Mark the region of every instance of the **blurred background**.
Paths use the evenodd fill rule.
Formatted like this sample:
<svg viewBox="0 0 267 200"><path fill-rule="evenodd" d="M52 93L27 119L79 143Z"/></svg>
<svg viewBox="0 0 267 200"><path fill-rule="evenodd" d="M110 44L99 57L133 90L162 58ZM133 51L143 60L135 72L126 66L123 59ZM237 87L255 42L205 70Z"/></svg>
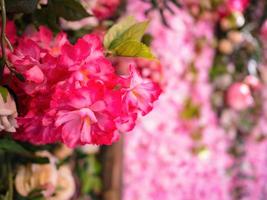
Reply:
<svg viewBox="0 0 267 200"><path fill-rule="evenodd" d="M58 144L35 148L52 152L53 156L48 153L41 153L50 158L55 157L60 161L57 167L62 177L61 188L57 196L44 199L65 200L183 200L267 200L267 27L267 0L80 0L86 10L94 15L75 22L60 18L60 26L68 33L70 40L74 41L88 32L93 32L101 36L110 26L123 17L131 15L140 20L150 19L149 29L142 39L145 44L149 45L159 61L152 61L143 59L117 58L112 60L118 73L124 73L123 67L130 64L136 66L142 77L156 82L162 88L162 94L154 104L153 109L149 114L137 121L136 126L130 133L124 133L118 142L110 146L101 146L89 145L73 150ZM52 180L54 167L36 165L18 168L15 177L16 199L41 199L39 190L29 190L29 186L25 184L26 177L34 177L43 172L48 180ZM39 1L39 6L44 8L48 1ZM52 21L46 20L46 26L53 27ZM16 21L17 27L23 27L22 21ZM4 175L7 169L1 169ZM0 187L0 193L5 190ZM4 176L1 181L8 179ZM24 21L31 19L25 17Z"/></svg>
<svg viewBox="0 0 267 200"><path fill-rule="evenodd" d="M161 62L160 66L144 63L141 72L144 76L148 75L153 79L161 84L163 92L150 114L138 122L137 126L130 134L124 135L122 187L123 200L220 200L233 199L260 200L267 199L267 167L266 118L267 114L266 99L266 53L265 49L267 36L265 19L266 15L266 1L233 0L163 1L128 1L126 14L134 15L140 19L151 18L151 24L149 34L152 39L151 46Z"/></svg>

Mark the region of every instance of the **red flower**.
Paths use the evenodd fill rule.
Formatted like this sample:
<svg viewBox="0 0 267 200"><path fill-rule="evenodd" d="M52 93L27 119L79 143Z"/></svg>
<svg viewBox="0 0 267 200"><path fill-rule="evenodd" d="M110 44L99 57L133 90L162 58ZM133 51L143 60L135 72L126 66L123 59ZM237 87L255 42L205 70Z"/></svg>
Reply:
<svg viewBox="0 0 267 200"><path fill-rule="evenodd" d="M20 114L18 121L20 126L17 132L14 136L17 139L31 142L35 144L44 144L57 142L61 141L70 147L86 144L110 144L118 139L119 135L118 130L129 131L134 127L139 111L143 115L147 114L153 107L153 102L158 98L160 91L159 87L155 83L148 81L143 81L132 66L130 69L130 75L127 77L121 77L117 75L110 61L105 58L101 41L98 36L90 34L81 38L73 45L66 40L66 36L63 32L53 38L51 31L42 26L38 32L32 32L19 39L18 45L15 49L14 53L9 53L10 60L17 71L23 74L26 78L26 82L22 83L14 79L12 88L18 96L20 108Z"/></svg>

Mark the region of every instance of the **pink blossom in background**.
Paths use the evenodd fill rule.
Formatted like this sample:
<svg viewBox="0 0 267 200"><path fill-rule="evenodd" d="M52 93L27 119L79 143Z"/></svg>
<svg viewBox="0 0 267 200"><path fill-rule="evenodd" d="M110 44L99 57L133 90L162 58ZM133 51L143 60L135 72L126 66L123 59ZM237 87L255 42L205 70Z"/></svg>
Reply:
<svg viewBox="0 0 267 200"><path fill-rule="evenodd" d="M228 9L229 9L230 12L244 12L245 9L249 6L250 0L226 0L226 4Z"/></svg>
<svg viewBox="0 0 267 200"><path fill-rule="evenodd" d="M267 147L266 137L267 135L267 114L266 116L267 110L267 87L266 82L263 87L262 94L262 99L263 105L261 114L257 123L250 134L248 138L246 139L245 150L246 153L244 158L243 167L242 167L246 175L245 179L242 179L246 190L246 196L241 200L254 200L265 199L267 194L266 179L267 181L267 173L266 169L267 163L267 153L266 155Z"/></svg>
<svg viewBox="0 0 267 200"><path fill-rule="evenodd" d="M184 11L177 9L175 15L165 13L171 28L167 28L161 24L159 16L155 13L150 13L151 21L150 33L156 38L152 44L153 49L162 63L162 71L163 92L153 111L141 121L138 121L137 125L132 134L125 137L124 184L124 200L161 200L165 199L172 200L201 200L212 199L225 200L230 199L229 186L230 177L226 175L226 170L233 162L226 152L228 143L227 137L222 129L218 127L216 115L212 110L209 101L212 89L208 81L208 71L211 66L214 52L209 45L213 37L213 23L208 21L197 22ZM127 12L142 18L142 14L147 5L140 2L132 1ZM188 105L195 107L199 110L195 117L185 114ZM195 52L196 42L204 38L206 42L200 52ZM198 30L206 30L201 32Z"/></svg>
<svg viewBox="0 0 267 200"><path fill-rule="evenodd" d="M252 91L258 91L263 88L263 85L259 79L260 78L256 78L258 77L252 75L248 75L245 79L244 81L245 83L246 84L250 87Z"/></svg>
<svg viewBox="0 0 267 200"><path fill-rule="evenodd" d="M238 111L243 110L253 105L254 103L254 102L249 86L243 83L241 83L237 82L230 86L228 89L226 97L226 100L229 106Z"/></svg>
<svg viewBox="0 0 267 200"><path fill-rule="evenodd" d="M265 40L267 37L267 22L266 20L263 24L262 28L261 29L261 35Z"/></svg>
<svg viewBox="0 0 267 200"><path fill-rule="evenodd" d="M213 87L209 79L209 71L212 66L214 53L213 40L215 36L214 18L207 18L193 19L186 9L177 9L172 7L175 11L174 15L166 11L165 16L171 28L167 28L161 24L161 20L158 14L151 11L148 16L151 20L150 32L155 39L152 44L153 50L162 62L162 72L163 92L153 111L141 121L138 121L137 126L130 135L125 136L124 181L124 187L123 200L208 200L227 200L233 199L233 192L238 186L242 186L242 200L254 200L265 199L267 194L266 184L267 176L266 172L267 160L266 152L267 148L266 139L267 133L266 74L266 63L259 67L266 83L261 82L259 78L253 75L246 76L242 82L237 82L230 85L229 80L226 87L225 98L229 108L224 110L219 119L211 104L211 98L214 94ZM244 152L240 161L229 152L230 146L235 145L233 138L237 137L237 125L243 111L249 112L249 108L256 105L260 90L260 100L263 104L257 115L256 124L252 124L252 133L245 133L241 147ZM226 1L219 12L225 16L234 12L244 12L250 2L246 0L237 0L235 1ZM132 1L128 7L128 13L132 14L141 19L146 17L142 13L148 9L148 4ZM266 56L266 46L265 41L267 33L266 23L264 23L261 33ZM187 5L196 4L200 1L182 1ZM240 164L238 170L233 170L236 164Z"/></svg>

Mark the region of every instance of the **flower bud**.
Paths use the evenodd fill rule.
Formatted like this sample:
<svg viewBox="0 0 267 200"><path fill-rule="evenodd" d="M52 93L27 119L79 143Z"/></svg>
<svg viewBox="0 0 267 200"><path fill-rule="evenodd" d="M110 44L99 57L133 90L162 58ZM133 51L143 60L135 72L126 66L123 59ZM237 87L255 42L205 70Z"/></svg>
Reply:
<svg viewBox="0 0 267 200"><path fill-rule="evenodd" d="M47 164L34 164L22 165L18 168L16 177L15 178L15 186L18 193L23 196L27 196L30 192L36 189L42 189L43 191L42 192L45 197L52 195L56 187L57 181L57 170L54 159L50 153L46 151L42 151L37 153L38 156L42 156L48 157L50 162Z"/></svg>
<svg viewBox="0 0 267 200"><path fill-rule="evenodd" d="M261 89L262 85L260 81L256 76L250 75L246 77L244 82L252 89L254 90L258 90Z"/></svg>
<svg viewBox="0 0 267 200"><path fill-rule="evenodd" d="M244 37L241 32L237 31L230 31L227 35L229 40L233 43L237 45L238 45L244 41Z"/></svg>
<svg viewBox="0 0 267 200"><path fill-rule="evenodd" d="M18 116L15 102L12 96L8 93L7 94L6 99L3 98L1 94L0 97L0 131L13 132L15 132L17 127L17 124L15 118Z"/></svg>
<svg viewBox="0 0 267 200"><path fill-rule="evenodd" d="M254 102L253 98L251 94L250 88L245 84L241 82L237 82L237 83L232 84L228 89L226 96L226 100L229 106L234 109L238 111L240 111L246 109L254 104Z"/></svg>
<svg viewBox="0 0 267 200"><path fill-rule="evenodd" d="M220 52L224 54L228 55L232 53L234 49L232 44L229 40L225 39L223 39L219 42L219 46L218 47Z"/></svg>

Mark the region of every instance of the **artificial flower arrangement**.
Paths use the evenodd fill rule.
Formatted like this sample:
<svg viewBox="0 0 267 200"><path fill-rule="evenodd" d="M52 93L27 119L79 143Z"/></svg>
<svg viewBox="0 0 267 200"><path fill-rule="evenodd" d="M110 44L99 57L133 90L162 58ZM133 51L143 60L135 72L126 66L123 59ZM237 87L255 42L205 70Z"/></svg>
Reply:
<svg viewBox="0 0 267 200"><path fill-rule="evenodd" d="M142 78L136 65L126 65L120 66L120 74L114 64L117 57L137 57L158 62L146 44L141 42L150 21L137 22L133 17L125 17L104 33L92 30L85 33L80 37L72 37L70 42L71 33L62 31L60 27L70 21L82 20L91 16L85 8L86 1L58 0L41 1L33 0L15 0L9 1L1 0L1 49L0 72L1 81L0 94L1 135L0 144L0 159L6 163L1 169L1 180L8 179L7 184L0 185L0 199L58 199L83 198L93 190L99 192L100 184L98 162L92 154L92 146L83 148L82 145L109 145L117 141L122 133L132 130L138 118L147 114L152 110L154 101L158 99L161 92L159 85L148 78ZM111 16L120 2L97 1L90 9L95 15L97 20L102 21ZM77 194L76 184L72 172L73 167L78 171L76 177L80 177L81 191ZM77 150L70 150L76 146ZM103 6L107 2L109 6ZM71 167L69 163L76 165Z"/></svg>

